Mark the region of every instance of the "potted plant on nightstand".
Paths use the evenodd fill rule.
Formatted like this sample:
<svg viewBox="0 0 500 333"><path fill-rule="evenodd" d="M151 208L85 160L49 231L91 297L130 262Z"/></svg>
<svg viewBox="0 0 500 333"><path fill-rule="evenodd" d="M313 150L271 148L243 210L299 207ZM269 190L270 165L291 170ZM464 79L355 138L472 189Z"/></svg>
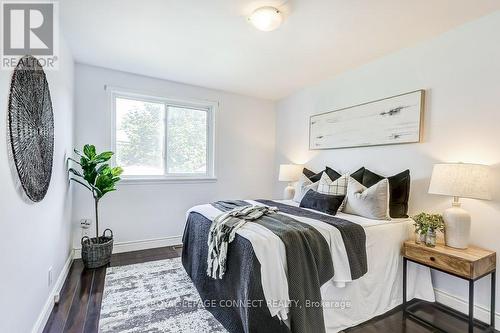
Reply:
<svg viewBox="0 0 500 333"><path fill-rule="evenodd" d="M415 230L415 242L418 244L425 243L425 240L428 229L426 222L426 219L423 218L425 213L421 213L413 217Z"/></svg>
<svg viewBox="0 0 500 333"><path fill-rule="evenodd" d="M95 204L95 213L96 237L89 238L85 236L81 239L82 251L82 259L86 268L95 268L103 266L110 262L113 246L113 232L109 229L105 229L101 237L99 234L99 223L98 208L100 199L106 194L116 190L115 186L120 179L120 174L124 171L119 167L111 167L108 163L114 152L103 152L98 154L94 145L86 145L83 148L83 153L75 149L74 151L79 157L79 161L71 158L68 159L80 166L82 172L70 167L69 172L75 177L70 177L71 180L83 186L91 192L93 196ZM110 235L106 236L108 230Z"/></svg>
<svg viewBox="0 0 500 333"><path fill-rule="evenodd" d="M417 240L417 243L424 241L427 246L434 247L436 244L436 231L444 231L444 224L442 215L438 214L430 214L422 212L417 215L413 217Z"/></svg>

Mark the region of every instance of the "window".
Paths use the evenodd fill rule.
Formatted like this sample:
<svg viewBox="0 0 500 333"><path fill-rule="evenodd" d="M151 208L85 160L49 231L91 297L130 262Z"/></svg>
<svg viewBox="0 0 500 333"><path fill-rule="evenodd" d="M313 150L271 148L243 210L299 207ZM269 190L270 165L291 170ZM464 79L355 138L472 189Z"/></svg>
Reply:
<svg viewBox="0 0 500 333"><path fill-rule="evenodd" d="M184 101L113 91L111 93L113 120L113 148L115 152L115 163L124 169L123 175L124 179L163 179L167 180L190 179L214 179L214 141L213 137L214 111L216 104L208 102Z"/></svg>

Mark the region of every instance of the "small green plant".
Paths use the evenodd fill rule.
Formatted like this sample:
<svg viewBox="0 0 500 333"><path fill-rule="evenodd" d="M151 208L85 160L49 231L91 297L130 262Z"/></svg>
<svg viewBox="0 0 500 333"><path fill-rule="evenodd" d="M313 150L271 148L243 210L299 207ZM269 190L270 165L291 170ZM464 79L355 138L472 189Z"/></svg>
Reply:
<svg viewBox="0 0 500 333"><path fill-rule="evenodd" d="M422 212L413 217L415 229L416 232L420 234L427 234L428 231L434 232L437 231L444 231L444 223L442 215L438 214L430 214Z"/></svg>
<svg viewBox="0 0 500 333"><path fill-rule="evenodd" d="M121 167L112 167L107 163L113 155L113 152L107 151L98 154L94 145L87 144L83 148L83 153L74 148L75 154L79 156L79 160L69 158L69 160L80 166L81 171L71 168L68 171L75 177L70 177L70 180L78 183L88 189L92 194L95 202L96 226L96 237L99 237L98 212L98 205L101 198L108 193L116 190L116 183L122 179L118 176L124 171Z"/></svg>

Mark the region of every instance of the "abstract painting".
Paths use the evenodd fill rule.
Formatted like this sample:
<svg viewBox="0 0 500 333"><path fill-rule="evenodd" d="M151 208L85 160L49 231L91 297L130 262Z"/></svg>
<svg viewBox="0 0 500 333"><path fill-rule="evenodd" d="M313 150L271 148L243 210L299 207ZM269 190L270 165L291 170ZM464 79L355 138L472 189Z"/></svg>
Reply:
<svg viewBox="0 0 500 333"><path fill-rule="evenodd" d="M313 150L383 145L420 142L422 137L422 124L425 90L416 91L358 105L315 115L310 117L309 148Z"/></svg>

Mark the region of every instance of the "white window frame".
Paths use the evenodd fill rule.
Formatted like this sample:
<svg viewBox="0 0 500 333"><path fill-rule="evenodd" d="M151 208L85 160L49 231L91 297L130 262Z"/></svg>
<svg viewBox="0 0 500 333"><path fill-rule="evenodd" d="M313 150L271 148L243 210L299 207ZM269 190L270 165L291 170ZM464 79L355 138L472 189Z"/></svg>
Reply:
<svg viewBox="0 0 500 333"><path fill-rule="evenodd" d="M121 175L122 179L121 184L144 184L155 183L212 182L217 180L216 173L215 150L215 119L219 104L218 102L213 101L190 99L184 99L168 97L162 97L138 92L128 89L106 86L104 89L108 91L109 107L111 111L111 150L116 153L116 98L121 98L137 100L146 102L161 103L165 104L165 112L168 112L168 106L190 108L207 111L207 172L202 174L183 174L167 173L168 168L167 163L167 116L165 113L164 126L164 145L163 147L164 175ZM116 166L116 158L114 154L111 163Z"/></svg>

